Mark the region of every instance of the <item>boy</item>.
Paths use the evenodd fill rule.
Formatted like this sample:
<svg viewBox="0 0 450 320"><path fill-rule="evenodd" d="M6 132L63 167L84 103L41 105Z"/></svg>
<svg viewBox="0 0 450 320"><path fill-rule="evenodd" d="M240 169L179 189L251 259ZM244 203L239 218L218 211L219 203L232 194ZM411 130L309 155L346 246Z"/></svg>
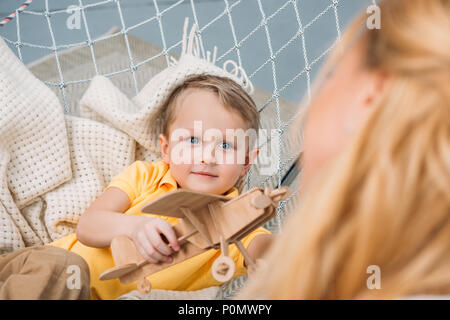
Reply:
<svg viewBox="0 0 450 320"><path fill-rule="evenodd" d="M98 281L99 274L115 265L109 247L112 239L119 235L126 235L132 239L141 255L152 263L163 261L172 261L171 255L180 249L172 225L177 223L177 218L143 214L139 208L164 193L180 188L234 197L239 194L235 184L243 177L258 153L258 149L250 150L250 141L246 138L244 143L228 133L259 128L259 114L253 101L239 84L228 78L209 75L195 75L188 78L173 90L156 115L162 122L162 132L159 136L162 160L155 162L137 161L113 179L106 189L92 204L80 218L76 232L51 244L80 254L89 264L91 276L91 294L94 299L114 299L136 288L136 283L124 285L117 279L106 281ZM148 277L154 289L181 290L196 290L219 284L213 277L210 270L214 260L220 256L220 251L212 249L163 270ZM271 236L267 230L260 227L242 240L253 260L261 257L271 242ZM234 244L229 247L229 255L236 263L236 277L246 272L242 256ZM238 158L244 152L246 162L240 162ZM161 235L168 239L169 245L164 242Z"/></svg>

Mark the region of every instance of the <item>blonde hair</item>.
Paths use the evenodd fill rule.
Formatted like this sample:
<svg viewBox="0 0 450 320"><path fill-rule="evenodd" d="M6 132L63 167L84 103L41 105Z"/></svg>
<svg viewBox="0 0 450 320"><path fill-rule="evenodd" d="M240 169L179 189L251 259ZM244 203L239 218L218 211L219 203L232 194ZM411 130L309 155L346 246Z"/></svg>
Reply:
<svg viewBox="0 0 450 320"><path fill-rule="evenodd" d="M389 299L421 294L450 294L450 45L450 0L388 0L380 3L382 25L380 30L366 30L363 38L367 48L362 66L370 70L383 71L389 73L389 81L368 121L334 162L308 188L301 197L301 204L285 223L283 231L268 253L265 266L259 269L237 298L296 299L341 299L378 298ZM369 277L368 266L378 266L381 273L381 289L369 289L367 283ZM365 22L366 16L362 15L350 27L343 42L347 44Z"/></svg>
<svg viewBox="0 0 450 320"><path fill-rule="evenodd" d="M204 74L206 75L195 75L188 78L180 85L173 89L161 108L160 116L162 121L162 132L167 138L169 135L169 129L176 116L176 109L177 103L181 96L186 90L193 88L209 90L215 93L218 97L222 105L230 110L239 114L243 120L247 123L248 127L257 131L260 126L260 119L258 110L253 100L241 86L231 79L223 77Z"/></svg>

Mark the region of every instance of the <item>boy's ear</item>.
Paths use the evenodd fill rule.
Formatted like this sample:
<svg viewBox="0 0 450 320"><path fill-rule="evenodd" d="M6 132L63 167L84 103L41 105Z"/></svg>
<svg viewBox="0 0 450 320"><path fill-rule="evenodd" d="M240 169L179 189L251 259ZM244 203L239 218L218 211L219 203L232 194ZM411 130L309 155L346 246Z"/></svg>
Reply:
<svg viewBox="0 0 450 320"><path fill-rule="evenodd" d="M162 159L166 164L170 164L169 157L168 149L169 145L167 139L164 134L159 134L160 149L161 151Z"/></svg>
<svg viewBox="0 0 450 320"><path fill-rule="evenodd" d="M241 177L244 176L250 167L255 161L259 153L259 148L258 148L251 150L246 157L246 163L243 168L240 175Z"/></svg>

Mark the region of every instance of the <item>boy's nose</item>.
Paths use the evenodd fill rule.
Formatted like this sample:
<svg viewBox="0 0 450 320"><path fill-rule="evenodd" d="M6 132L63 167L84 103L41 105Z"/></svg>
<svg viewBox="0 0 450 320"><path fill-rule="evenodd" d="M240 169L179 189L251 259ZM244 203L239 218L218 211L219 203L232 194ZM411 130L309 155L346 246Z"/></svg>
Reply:
<svg viewBox="0 0 450 320"><path fill-rule="evenodd" d="M211 164L215 164L216 162L215 153L215 149L213 146L209 145L207 147L203 149L202 156L202 163Z"/></svg>

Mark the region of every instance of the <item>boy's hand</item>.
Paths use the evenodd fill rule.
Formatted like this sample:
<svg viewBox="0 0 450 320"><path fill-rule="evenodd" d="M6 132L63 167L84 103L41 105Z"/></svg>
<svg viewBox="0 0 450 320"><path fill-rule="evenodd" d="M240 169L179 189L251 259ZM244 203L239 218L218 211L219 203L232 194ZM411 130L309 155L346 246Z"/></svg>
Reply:
<svg viewBox="0 0 450 320"><path fill-rule="evenodd" d="M140 221L132 235L132 239L135 244L138 251L145 259L152 263L167 262L169 263L173 261L172 257L170 255L174 253L180 249L176 235L171 224L160 218L149 218L147 217Z"/></svg>

